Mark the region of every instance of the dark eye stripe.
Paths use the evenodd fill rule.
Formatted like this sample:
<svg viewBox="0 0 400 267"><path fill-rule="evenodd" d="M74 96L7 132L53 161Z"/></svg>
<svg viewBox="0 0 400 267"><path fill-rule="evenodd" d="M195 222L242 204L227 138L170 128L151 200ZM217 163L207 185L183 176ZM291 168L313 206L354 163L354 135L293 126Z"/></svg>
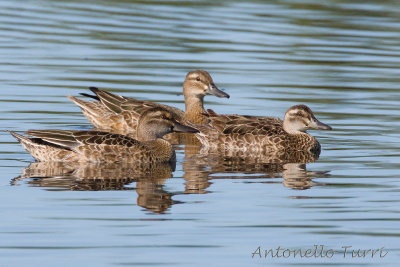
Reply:
<svg viewBox="0 0 400 267"><path fill-rule="evenodd" d="M305 117L305 114L301 111L296 111L298 112L293 112L288 115L292 116L296 116Z"/></svg>

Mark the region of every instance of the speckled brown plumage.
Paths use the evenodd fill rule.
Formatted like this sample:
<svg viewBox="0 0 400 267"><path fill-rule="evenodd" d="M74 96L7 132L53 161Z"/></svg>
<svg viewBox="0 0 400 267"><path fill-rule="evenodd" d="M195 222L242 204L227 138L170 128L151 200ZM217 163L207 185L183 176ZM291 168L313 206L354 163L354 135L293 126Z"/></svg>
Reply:
<svg viewBox="0 0 400 267"><path fill-rule="evenodd" d="M93 125L100 129L109 130L113 132L136 137L136 132L139 119L141 115L147 111L156 107L161 108L171 113L177 121L182 121L184 117L184 112L179 109L165 105L146 101L141 101L117 95L91 87L91 91L95 92L100 101L84 101L71 96L68 96L71 100L81 108L83 113Z"/></svg>
<svg viewBox="0 0 400 267"><path fill-rule="evenodd" d="M147 101L143 101L117 95L91 87L91 91L96 94L93 96L86 94L82 94L91 97L98 101L84 101L71 96L67 96L81 108L83 113L93 125L101 129L105 129L122 134L129 135L134 137L137 129L138 118L147 110L155 107L162 108L172 114L176 120L184 124L188 121L199 124L207 123L207 117L203 105L203 99L205 95L214 95L220 97L229 97L229 95L219 90L215 85L209 73L202 70L196 70L188 73L183 85L183 90L185 98L185 103L186 107L185 112L177 108L157 103Z"/></svg>
<svg viewBox="0 0 400 267"><path fill-rule="evenodd" d="M267 154L282 150L286 153L291 153L291 151L309 151L319 155L321 147L318 141L312 136L305 132L305 131L318 122L321 126L324 125L325 129L330 129L330 127L319 122L314 116L311 110L306 105L297 105L292 107L286 112L284 122L279 118L232 115L219 115L209 110L209 117L210 121L209 125L199 127L200 132L196 135L204 147L212 149L223 148L229 150L240 150L248 152L261 153Z"/></svg>
<svg viewBox="0 0 400 267"><path fill-rule="evenodd" d="M174 131L191 132L197 132L196 129L178 123L169 112L159 108L153 108L142 114L139 120L138 131L137 135L139 140L136 140L127 136L105 132L97 131L80 131L58 130L31 130L26 133L34 138L30 138L13 132L10 132L35 159L39 161L80 161L103 162L124 162L140 164L145 163L166 162L175 160L175 153L169 142L160 138L166 134Z"/></svg>
<svg viewBox="0 0 400 267"><path fill-rule="evenodd" d="M246 164L251 170L251 166L270 164L302 163L308 163L316 161L319 157L319 152L304 151L288 150L251 151L247 151L235 149L224 149L216 151L216 150L209 147L202 147L199 153L199 157L207 158L208 161L217 163L215 165L223 165L230 166L233 168L246 168Z"/></svg>
<svg viewBox="0 0 400 267"><path fill-rule="evenodd" d="M166 141L161 139L151 141L141 142L126 136L104 132L90 131L44 130L31 130L26 133L37 138L29 138L15 133L11 133L34 158L39 161L80 161L103 162L117 162L144 163L164 162L176 159L170 144Z"/></svg>

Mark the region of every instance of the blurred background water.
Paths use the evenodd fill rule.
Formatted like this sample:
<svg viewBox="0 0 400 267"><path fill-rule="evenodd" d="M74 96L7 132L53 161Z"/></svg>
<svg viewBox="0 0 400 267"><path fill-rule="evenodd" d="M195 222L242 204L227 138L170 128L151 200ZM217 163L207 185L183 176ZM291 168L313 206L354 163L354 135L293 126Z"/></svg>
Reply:
<svg viewBox="0 0 400 267"><path fill-rule="evenodd" d="M65 1L61 0L17 1L2 0L0 4L0 130L24 131L30 129L88 129L90 125L77 107L64 96L85 92L90 85L128 96L184 107L181 85L187 72L194 69L208 69L218 86L230 94L230 100L206 97L206 106L218 112L282 117L288 107L300 103L308 104L320 120L332 126L334 131L312 131L323 147L319 160L306 166L258 166L242 170L236 163L225 168L189 159L184 146L177 146L177 163L175 168L156 169L150 177L137 173L127 180L123 174L103 170L111 179L96 180L90 171L68 172L68 165L64 177L25 178L26 169L34 159L7 133L0 132L0 165L1 177L0 266L132 266L163 265L197 266L315 265L323 264L344 265L396 266L400 258L400 212L399 93L400 71L400 6L398 1L290 0L266 1ZM276 259L251 257L256 249L296 248L308 249L315 244L342 251L342 246L364 249L386 248L387 257L345 258ZM57 170L58 166L30 165L38 170Z"/></svg>

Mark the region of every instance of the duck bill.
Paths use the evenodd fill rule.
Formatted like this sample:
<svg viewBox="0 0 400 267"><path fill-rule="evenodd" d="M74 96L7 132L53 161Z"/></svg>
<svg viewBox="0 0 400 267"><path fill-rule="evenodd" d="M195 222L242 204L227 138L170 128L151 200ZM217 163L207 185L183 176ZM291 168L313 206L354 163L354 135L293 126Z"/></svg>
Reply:
<svg viewBox="0 0 400 267"><path fill-rule="evenodd" d="M222 91L215 86L215 84L211 83L210 83L208 88L207 90L207 94L213 95L221 98L230 98L230 95Z"/></svg>
<svg viewBox="0 0 400 267"><path fill-rule="evenodd" d="M315 119L315 121L313 121L312 125L309 125L313 127L311 128L322 130L332 130L332 127L319 121L320 120Z"/></svg>
<svg viewBox="0 0 400 267"><path fill-rule="evenodd" d="M178 132L194 133L198 133L200 131L192 127L184 125L180 123L175 121L174 123L173 130L173 131Z"/></svg>

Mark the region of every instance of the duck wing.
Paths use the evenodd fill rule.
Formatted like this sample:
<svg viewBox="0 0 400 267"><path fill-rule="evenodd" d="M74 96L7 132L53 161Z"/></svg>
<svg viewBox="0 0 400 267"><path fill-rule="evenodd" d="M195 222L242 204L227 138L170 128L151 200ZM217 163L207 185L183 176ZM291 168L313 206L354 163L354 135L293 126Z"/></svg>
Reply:
<svg viewBox="0 0 400 267"><path fill-rule="evenodd" d="M109 131L125 134L130 134L135 133L140 116L145 112L150 109L157 107L161 108L171 113L177 121L184 123L184 112L177 108L166 105L156 103L147 101L143 101L114 94L99 89L95 87L90 87L90 89L95 95L83 93L83 95L98 101L84 101L74 97L68 96L71 100L81 108L83 113L94 126L100 129L106 129Z"/></svg>
<svg viewBox="0 0 400 267"><path fill-rule="evenodd" d="M132 138L123 135L97 131L85 131L63 130L28 130L27 134L41 139L49 143L54 144L76 151L76 148L80 146L91 145L101 145L120 146L129 147L136 146L140 145L140 142Z"/></svg>
<svg viewBox="0 0 400 267"><path fill-rule="evenodd" d="M127 112L132 113L137 115L137 118L146 111L151 108L159 107L164 109L170 112L178 118L182 118L184 116L184 112L177 108L153 102L148 101L144 101L118 95L105 91L99 89L95 87L88 88L93 92L102 104L111 111L117 114L122 114L120 113ZM94 98L93 96L90 97Z"/></svg>
<svg viewBox="0 0 400 267"><path fill-rule="evenodd" d="M251 134L254 135L272 135L281 134L283 130L282 125L282 120L278 118L268 117L253 116L237 115L236 114L230 115L226 115L218 114L209 108L207 111L208 112L209 124L221 134L230 135L236 134L237 135Z"/></svg>

